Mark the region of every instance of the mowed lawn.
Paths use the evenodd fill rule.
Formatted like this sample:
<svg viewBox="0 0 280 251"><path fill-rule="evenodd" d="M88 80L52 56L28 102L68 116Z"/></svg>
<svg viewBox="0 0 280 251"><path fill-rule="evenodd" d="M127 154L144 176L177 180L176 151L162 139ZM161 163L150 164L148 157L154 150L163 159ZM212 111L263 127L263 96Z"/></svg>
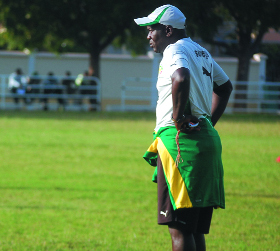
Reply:
<svg viewBox="0 0 280 251"><path fill-rule="evenodd" d="M157 225L156 212L156 185L150 181L154 170L141 157L152 141L152 134L155 123L155 115L151 113L130 113L26 112L1 111L0 124L0 250L24 250L28 251L51 250L122 250L160 251L171 250L171 243L167 228ZM272 115L224 115L216 127L221 136L223 147L223 157L225 173L226 203L226 210L219 209L214 211L213 221L210 233L207 237L208 250L280 250L280 163L275 162L280 153L280 117Z"/></svg>

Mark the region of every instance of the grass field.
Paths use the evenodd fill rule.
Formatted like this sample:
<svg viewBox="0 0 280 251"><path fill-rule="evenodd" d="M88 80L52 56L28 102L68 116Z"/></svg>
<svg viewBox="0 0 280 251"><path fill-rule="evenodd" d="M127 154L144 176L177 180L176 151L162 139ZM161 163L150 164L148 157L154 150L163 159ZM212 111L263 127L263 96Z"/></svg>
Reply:
<svg viewBox="0 0 280 251"><path fill-rule="evenodd" d="M171 250L171 243L167 228L156 224L156 185L151 182L151 177L154 170L141 158L152 140L152 132L156 121L153 113L113 113L11 112L1 111L0 122L1 137L0 152L0 250L30 251L49 250L71 250L160 251ZM207 238L208 250L259 250L280 250L280 177L280 163L275 162L280 153L280 117L269 115L225 115L217 125L223 144L223 157L225 172L226 210L215 210L211 230Z"/></svg>

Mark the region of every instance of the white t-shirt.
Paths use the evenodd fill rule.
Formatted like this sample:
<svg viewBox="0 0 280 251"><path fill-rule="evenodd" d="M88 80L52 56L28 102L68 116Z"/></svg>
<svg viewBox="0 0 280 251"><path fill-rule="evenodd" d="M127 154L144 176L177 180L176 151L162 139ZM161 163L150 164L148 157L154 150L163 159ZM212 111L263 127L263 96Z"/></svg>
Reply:
<svg viewBox="0 0 280 251"><path fill-rule="evenodd" d="M191 40L190 38L184 38L166 47L163 53L163 58L160 64L157 84L158 94L158 98L156 112L156 125L155 132L161 127L170 126L175 126L171 118L173 111L172 92L172 82L171 77L176 70L183 67L189 69L190 73L190 86L189 101L191 110L191 114L200 118L204 115L211 116L212 97L213 89L213 81L218 85L221 85L230 80L220 66L216 63L207 50Z"/></svg>
<svg viewBox="0 0 280 251"><path fill-rule="evenodd" d="M19 75L15 73L13 73L9 76L9 80L8 87L10 89L14 88L18 88L22 85L26 85L27 83L27 78L25 76Z"/></svg>

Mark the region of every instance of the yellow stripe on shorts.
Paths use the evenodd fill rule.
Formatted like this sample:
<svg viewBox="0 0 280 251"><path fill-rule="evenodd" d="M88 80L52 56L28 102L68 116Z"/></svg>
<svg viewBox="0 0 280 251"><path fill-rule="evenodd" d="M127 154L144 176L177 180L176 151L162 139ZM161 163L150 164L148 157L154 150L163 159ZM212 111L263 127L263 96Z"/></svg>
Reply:
<svg viewBox="0 0 280 251"><path fill-rule="evenodd" d="M157 149L158 139L160 138L156 138L147 150L149 152L157 153L158 152Z"/></svg>
<svg viewBox="0 0 280 251"><path fill-rule="evenodd" d="M160 138L158 137L157 147L160 158L161 158L162 164L164 171L170 190L170 191L175 202L176 208L176 209L183 208L189 208L193 207L193 206L190 200L185 184L179 171L175 164L175 162Z"/></svg>

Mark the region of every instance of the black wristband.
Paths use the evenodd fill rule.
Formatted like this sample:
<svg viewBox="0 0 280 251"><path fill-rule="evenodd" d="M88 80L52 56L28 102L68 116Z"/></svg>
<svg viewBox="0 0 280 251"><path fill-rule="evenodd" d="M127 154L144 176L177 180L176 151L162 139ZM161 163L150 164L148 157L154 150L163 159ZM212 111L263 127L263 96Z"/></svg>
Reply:
<svg viewBox="0 0 280 251"><path fill-rule="evenodd" d="M172 113L171 120L175 123L179 123L183 121L185 119L185 115L183 113L182 117L176 120L173 118L173 114Z"/></svg>

